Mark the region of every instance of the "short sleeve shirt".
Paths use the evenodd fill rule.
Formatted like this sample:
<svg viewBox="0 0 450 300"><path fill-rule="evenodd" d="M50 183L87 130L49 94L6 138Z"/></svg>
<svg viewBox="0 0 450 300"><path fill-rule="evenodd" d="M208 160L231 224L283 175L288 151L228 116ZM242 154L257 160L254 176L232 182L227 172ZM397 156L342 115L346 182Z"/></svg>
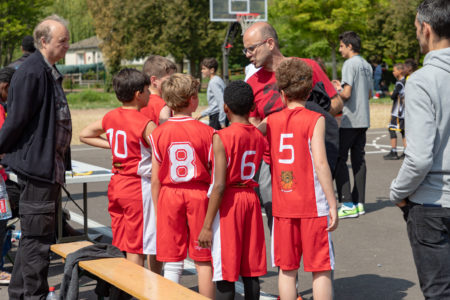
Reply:
<svg viewBox="0 0 450 300"><path fill-rule="evenodd" d="M372 88L373 84L372 79L372 68L368 62L359 55L355 55L345 61L342 70L342 85L349 85L352 87L351 96L348 100L344 102L343 114L340 127L343 128L366 128L370 127L369 96L369 92Z"/></svg>

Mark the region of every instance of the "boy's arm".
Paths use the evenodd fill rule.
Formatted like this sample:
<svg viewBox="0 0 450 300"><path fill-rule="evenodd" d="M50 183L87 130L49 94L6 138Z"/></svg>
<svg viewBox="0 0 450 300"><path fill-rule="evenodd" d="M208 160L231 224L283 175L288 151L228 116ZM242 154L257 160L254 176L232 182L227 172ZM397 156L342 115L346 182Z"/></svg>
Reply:
<svg viewBox="0 0 450 300"><path fill-rule="evenodd" d="M212 224L215 217L221 204L226 182L226 176L227 164L225 150L222 142L218 134L213 135L214 164L214 183L209 202L207 211L204 222L203 227L198 237L199 246L203 248L210 248L212 244Z"/></svg>
<svg viewBox="0 0 450 300"><path fill-rule="evenodd" d="M147 124L145 130L144 128L143 137L145 141L146 141L148 145L151 145L150 136L153 131L157 126L156 125L153 121L149 121Z"/></svg>
<svg viewBox="0 0 450 300"><path fill-rule="evenodd" d="M326 231L332 231L336 229L338 225L337 206L337 202L335 197L330 169L327 161L325 145L325 121L324 117L320 117L317 122L314 129L313 134L311 141L311 148L313 159L314 167L321 186L323 190L329 205L330 219L330 224Z"/></svg>
<svg viewBox="0 0 450 300"><path fill-rule="evenodd" d="M161 184L159 178L159 173L160 165L159 163L153 155L152 160L152 165L151 186L151 190L152 200L154 205L155 211L155 217L156 215L157 209L157 205L159 194L161 188Z"/></svg>
<svg viewBox="0 0 450 300"><path fill-rule="evenodd" d="M89 125L82 130L79 135L80 141L86 144L97 147L101 148L110 149L110 145L107 139L101 136L101 135L105 133L102 126L102 120L100 119Z"/></svg>
<svg viewBox="0 0 450 300"><path fill-rule="evenodd" d="M267 132L267 117L259 123L256 127L260 132L261 130L261 133L265 136Z"/></svg>
<svg viewBox="0 0 450 300"><path fill-rule="evenodd" d="M165 105L160 112L159 119L159 125L163 124L166 121L171 117L171 109L166 105Z"/></svg>

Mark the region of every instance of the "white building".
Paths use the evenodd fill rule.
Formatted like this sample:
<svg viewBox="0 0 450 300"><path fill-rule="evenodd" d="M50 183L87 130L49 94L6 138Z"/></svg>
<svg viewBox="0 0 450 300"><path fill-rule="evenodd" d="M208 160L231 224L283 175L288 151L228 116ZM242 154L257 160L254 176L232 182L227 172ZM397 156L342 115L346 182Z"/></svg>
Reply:
<svg viewBox="0 0 450 300"><path fill-rule="evenodd" d="M65 65L81 65L98 63L103 62L103 57L101 52L99 48L100 40L95 36L82 40L70 45L69 49L65 56Z"/></svg>

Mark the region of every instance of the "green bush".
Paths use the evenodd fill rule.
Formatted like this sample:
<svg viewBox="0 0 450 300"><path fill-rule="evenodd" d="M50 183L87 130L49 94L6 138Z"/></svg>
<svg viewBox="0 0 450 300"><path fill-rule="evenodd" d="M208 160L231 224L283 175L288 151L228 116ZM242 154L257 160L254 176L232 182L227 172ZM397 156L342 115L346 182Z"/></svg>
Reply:
<svg viewBox="0 0 450 300"><path fill-rule="evenodd" d="M69 105L71 109L81 109L104 108L114 108L120 106L121 104L116 98L115 94L111 93L99 92L91 90L85 90L80 92L67 94L67 98Z"/></svg>

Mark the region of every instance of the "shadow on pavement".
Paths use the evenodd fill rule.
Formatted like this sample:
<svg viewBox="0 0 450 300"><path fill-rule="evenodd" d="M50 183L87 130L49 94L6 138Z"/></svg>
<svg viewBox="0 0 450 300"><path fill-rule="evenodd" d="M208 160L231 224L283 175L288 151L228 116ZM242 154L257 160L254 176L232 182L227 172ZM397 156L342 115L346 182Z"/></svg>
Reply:
<svg viewBox="0 0 450 300"><path fill-rule="evenodd" d="M374 203L366 203L364 204L364 208L366 213L369 213L386 208L387 207L395 207L395 204L392 203L388 197L376 197L376 202Z"/></svg>
<svg viewBox="0 0 450 300"><path fill-rule="evenodd" d="M377 300L381 299L386 300L395 300L404 299L407 295L406 291L416 284L407 280L397 278L387 277L371 274L365 274L357 276L337 279L334 281L335 299L358 300ZM300 292L304 300L312 299L312 290L308 289Z"/></svg>

